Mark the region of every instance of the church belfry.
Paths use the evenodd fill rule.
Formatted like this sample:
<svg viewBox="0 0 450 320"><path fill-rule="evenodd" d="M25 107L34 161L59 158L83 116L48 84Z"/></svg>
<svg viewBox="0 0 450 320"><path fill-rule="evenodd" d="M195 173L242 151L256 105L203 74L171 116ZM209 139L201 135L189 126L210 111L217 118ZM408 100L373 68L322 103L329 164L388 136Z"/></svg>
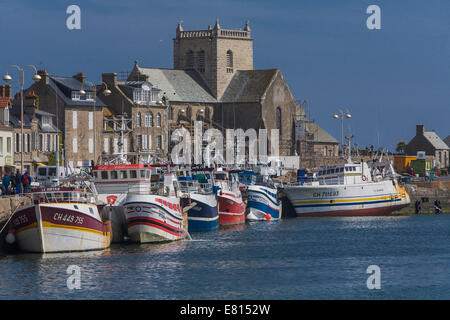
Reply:
<svg viewBox="0 0 450 320"><path fill-rule="evenodd" d="M210 26L205 30L189 30L185 31L179 22L176 31L173 53L174 57L174 69L189 70L196 70L203 78L208 85L214 96L219 99L228 85L233 76L234 72L238 70L253 70L253 41L248 21L242 30L221 29L218 19L213 28Z"/></svg>

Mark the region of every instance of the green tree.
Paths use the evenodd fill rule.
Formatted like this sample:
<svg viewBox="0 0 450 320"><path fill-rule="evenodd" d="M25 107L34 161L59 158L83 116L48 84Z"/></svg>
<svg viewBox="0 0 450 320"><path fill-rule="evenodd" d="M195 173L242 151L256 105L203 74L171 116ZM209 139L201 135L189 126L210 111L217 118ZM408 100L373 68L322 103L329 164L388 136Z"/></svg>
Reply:
<svg viewBox="0 0 450 320"><path fill-rule="evenodd" d="M400 143L399 141L396 147L396 151L399 153L400 153L404 154L406 146L406 143L404 141L400 141Z"/></svg>

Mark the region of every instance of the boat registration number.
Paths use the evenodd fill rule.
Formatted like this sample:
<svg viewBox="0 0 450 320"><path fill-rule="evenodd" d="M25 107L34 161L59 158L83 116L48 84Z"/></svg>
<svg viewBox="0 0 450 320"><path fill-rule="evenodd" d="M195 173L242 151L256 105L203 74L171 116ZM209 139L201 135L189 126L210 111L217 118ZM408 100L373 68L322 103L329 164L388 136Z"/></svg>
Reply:
<svg viewBox="0 0 450 320"><path fill-rule="evenodd" d="M53 220L58 221L68 222L72 223L73 222L79 224L83 224L84 218L82 217L77 216L68 214L56 213L55 214L53 217Z"/></svg>
<svg viewBox="0 0 450 320"><path fill-rule="evenodd" d="M314 198L320 198L331 197L335 197L339 196L339 191L324 191L322 192L314 192L313 195Z"/></svg>

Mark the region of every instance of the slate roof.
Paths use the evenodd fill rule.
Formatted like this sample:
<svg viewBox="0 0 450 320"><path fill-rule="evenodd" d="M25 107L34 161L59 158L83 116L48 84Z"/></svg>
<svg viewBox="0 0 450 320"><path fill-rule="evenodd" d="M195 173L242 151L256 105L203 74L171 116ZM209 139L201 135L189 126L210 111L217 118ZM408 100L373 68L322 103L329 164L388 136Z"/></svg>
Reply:
<svg viewBox="0 0 450 320"><path fill-rule="evenodd" d="M306 122L306 131L314 135L312 139L307 139L310 141L326 143L338 144L339 142L327 132L319 126L314 122Z"/></svg>
<svg viewBox="0 0 450 320"><path fill-rule="evenodd" d="M93 106L95 101L83 100L71 100L71 90L81 90L82 87L86 91L91 91L93 90L92 86L87 83L83 84L79 81L71 77L49 76L49 80L48 84L64 102L66 105L75 106ZM101 107L106 106L97 96L96 98L95 105Z"/></svg>
<svg viewBox="0 0 450 320"><path fill-rule="evenodd" d="M213 103L217 101L210 92L206 84L198 73L193 70L183 70L165 69L153 68L137 67L140 73L148 76L147 82L149 82L155 87L161 90L166 97L171 101L186 102L194 102Z"/></svg>
<svg viewBox="0 0 450 320"><path fill-rule="evenodd" d="M220 101L225 103L240 102L259 102L260 98L263 96L272 80L278 71L278 69L269 69L267 70L240 70L236 71L228 86L225 90L220 100Z"/></svg>
<svg viewBox="0 0 450 320"><path fill-rule="evenodd" d="M51 124L52 125L42 125L42 121L38 121L39 129L40 132L47 132L51 133L54 132L58 132L58 131L55 125ZM21 127L20 116L10 115L10 123L12 127ZM29 114L24 113L24 127L31 127L31 124L32 116ZM55 117L54 115L43 111L37 110L36 109L36 114L38 114Z"/></svg>
<svg viewBox="0 0 450 320"><path fill-rule="evenodd" d="M20 116L10 115L9 120L12 126L15 127L21 127L21 125ZM30 127L32 118L29 114L24 114L24 127Z"/></svg>
<svg viewBox="0 0 450 320"><path fill-rule="evenodd" d="M445 149L443 150L449 149L449 146L433 131L424 131L424 137L432 144L435 149Z"/></svg>
<svg viewBox="0 0 450 320"><path fill-rule="evenodd" d="M448 136L443 140L450 149L450 135Z"/></svg>

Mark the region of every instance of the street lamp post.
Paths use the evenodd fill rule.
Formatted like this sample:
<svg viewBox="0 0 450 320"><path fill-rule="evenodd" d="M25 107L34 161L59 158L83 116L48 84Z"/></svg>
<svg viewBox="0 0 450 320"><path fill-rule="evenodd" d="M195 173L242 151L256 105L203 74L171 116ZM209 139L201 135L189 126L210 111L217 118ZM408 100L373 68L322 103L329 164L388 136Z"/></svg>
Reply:
<svg viewBox="0 0 450 320"><path fill-rule="evenodd" d="M348 109L345 113L343 110L339 109L337 109L338 113L333 115L334 120L335 119L339 119L340 117L341 123L341 133L340 142L342 151L343 153L343 128L344 112L346 118L349 119L351 118L351 114L348 111Z"/></svg>
<svg viewBox="0 0 450 320"><path fill-rule="evenodd" d="M95 85L91 82L87 81L87 83L91 85L93 88L93 137L93 148L94 160L94 164L96 164L96 127L95 123L96 123L95 119L96 105L96 85ZM111 92L108 88L107 84L106 83L102 81L101 84L102 86L105 85L104 95L107 96L111 94ZM86 93L83 89L83 83L82 84L80 92L80 95L86 95Z"/></svg>
<svg viewBox="0 0 450 320"><path fill-rule="evenodd" d="M24 143L24 135L23 131L24 121L23 98L24 80L24 69L26 68L30 68L34 69L35 73L33 77L32 78L33 81L38 82L41 78L39 74L38 76L37 69L34 65L28 65L22 68L16 65L10 65L7 69L6 74L7 75L3 76L3 80L7 83L9 83L12 79L12 77L8 75L8 70L11 68L15 68L19 71L20 75L20 86L21 108L21 139L20 143L21 149L21 171L23 175L24 169L24 161L23 157Z"/></svg>

